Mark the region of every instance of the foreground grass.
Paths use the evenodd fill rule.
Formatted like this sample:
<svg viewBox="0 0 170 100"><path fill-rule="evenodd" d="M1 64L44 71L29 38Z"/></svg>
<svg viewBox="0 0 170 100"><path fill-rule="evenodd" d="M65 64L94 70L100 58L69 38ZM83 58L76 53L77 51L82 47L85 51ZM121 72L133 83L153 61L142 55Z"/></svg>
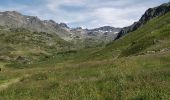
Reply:
<svg viewBox="0 0 170 100"><path fill-rule="evenodd" d="M26 69L6 69L6 72L0 74L10 73L8 71L14 70L13 71L12 75L17 73L21 75L29 74L31 76L21 80L17 83L12 85L7 89L0 91L0 100L48 100L46 99L53 100L69 100L67 99L76 100L93 100L97 99L100 100L104 99L113 100L113 99L118 100L168 100L170 97L170 52L165 52L163 53L151 54L140 56L136 56L121 58L115 60L111 59L98 61L92 61L84 62L79 64L77 63L75 64L73 63L66 66L63 65L54 67L50 66L51 67L41 67Z"/></svg>

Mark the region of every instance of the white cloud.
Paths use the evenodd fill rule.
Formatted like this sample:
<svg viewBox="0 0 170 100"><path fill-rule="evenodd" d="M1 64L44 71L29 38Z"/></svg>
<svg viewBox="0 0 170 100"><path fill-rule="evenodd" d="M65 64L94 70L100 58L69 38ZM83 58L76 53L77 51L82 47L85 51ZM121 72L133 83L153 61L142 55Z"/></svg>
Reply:
<svg viewBox="0 0 170 100"><path fill-rule="evenodd" d="M141 17L141 13L142 13L146 10L145 6L144 8L128 8L124 9L114 8L101 8L95 9L93 13L92 13L94 18L95 16L96 18L95 24L96 22L96 24L100 22L100 26L103 25L111 25L117 27L121 27L131 25L133 22L138 20L139 18L140 15ZM138 16L136 16L137 14Z"/></svg>
<svg viewBox="0 0 170 100"><path fill-rule="evenodd" d="M138 20L145 11L147 9L158 5L164 2L168 2L168 0L38 0L42 3L36 6L37 5L30 5L17 3L18 2L12 1L16 3L14 5L12 2L11 6L0 6L1 11L10 10L15 10L25 14L38 16L42 19L52 19L56 21L57 22L63 22L67 23L73 27L84 26L82 27L92 28L107 25L118 27L122 27L127 26ZM31 3L32 0L30 0ZM66 8L61 8L64 7Z"/></svg>
<svg viewBox="0 0 170 100"><path fill-rule="evenodd" d="M59 0L61 1L55 0L46 0L47 2L47 8L52 11L55 11L60 10L59 7L61 5L75 5L73 6L77 5L81 5L84 4L85 0Z"/></svg>
<svg viewBox="0 0 170 100"><path fill-rule="evenodd" d="M93 27L97 27L105 25L109 25L117 27L122 27L130 25L135 21L137 21L140 17L145 11L148 7L150 7L154 6L153 1L154 0L150 0L153 2L147 1L145 1L143 2L139 0L123 0L125 1L119 0L104 0L106 1L100 0L64 0L60 1L56 0L47 0L48 2L47 6L49 10L51 10L57 16L59 15L60 17L53 18L57 21L63 21L72 25L73 22L79 24L76 26L82 26L90 28ZM82 12L69 12L69 8L68 11L63 10L59 7L62 5L83 6L87 9L86 10ZM75 24L73 25L74 27L75 25ZM148 4L146 3L149 2Z"/></svg>

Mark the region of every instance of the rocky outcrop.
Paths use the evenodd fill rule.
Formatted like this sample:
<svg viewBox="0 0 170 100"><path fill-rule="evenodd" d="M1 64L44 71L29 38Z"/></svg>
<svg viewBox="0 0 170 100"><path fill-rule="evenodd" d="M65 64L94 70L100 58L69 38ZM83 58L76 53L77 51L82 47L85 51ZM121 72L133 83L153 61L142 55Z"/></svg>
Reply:
<svg viewBox="0 0 170 100"><path fill-rule="evenodd" d="M170 2L168 3L166 3L154 8L149 8L145 13L140 19L139 21L134 23L133 25L126 27L123 28L118 34L117 38L115 39L118 39L124 35L130 32L132 32L136 30L140 27L145 24L150 20L154 18L154 17L161 16L169 12L170 12Z"/></svg>
<svg viewBox="0 0 170 100"><path fill-rule="evenodd" d="M70 27L66 26L68 25L64 23L60 23L59 26L63 28L67 28L70 29Z"/></svg>

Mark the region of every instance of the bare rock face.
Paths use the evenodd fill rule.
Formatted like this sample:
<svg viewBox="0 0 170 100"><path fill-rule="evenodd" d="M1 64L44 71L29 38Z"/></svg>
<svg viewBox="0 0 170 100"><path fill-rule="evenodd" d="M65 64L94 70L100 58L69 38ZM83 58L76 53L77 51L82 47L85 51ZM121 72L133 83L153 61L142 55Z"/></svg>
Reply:
<svg viewBox="0 0 170 100"><path fill-rule="evenodd" d="M169 12L170 12L170 2L168 3L166 3L154 8L149 8L145 13L140 19L139 21L134 23L133 25L126 27L123 28L118 34L117 38L115 39L118 39L124 35L128 33L136 30L140 27L145 24L150 20L154 18L154 17L161 16Z"/></svg>
<svg viewBox="0 0 170 100"><path fill-rule="evenodd" d="M64 23L60 23L59 25L60 27L69 29L71 27L66 26L68 25Z"/></svg>

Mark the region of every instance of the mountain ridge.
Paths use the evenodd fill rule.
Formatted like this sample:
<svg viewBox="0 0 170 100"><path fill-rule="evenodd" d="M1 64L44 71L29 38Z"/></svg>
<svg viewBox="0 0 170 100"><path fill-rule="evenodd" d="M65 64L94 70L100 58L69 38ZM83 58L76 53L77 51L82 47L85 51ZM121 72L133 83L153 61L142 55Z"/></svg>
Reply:
<svg viewBox="0 0 170 100"><path fill-rule="evenodd" d="M105 26L97 28L91 29L82 29L81 27L75 28L71 28L65 23L58 23L53 20L42 20L36 16L30 16L24 15L16 11L7 11L3 12L0 12L0 25L3 26L7 26L11 28L24 28L29 30L33 32L44 32L52 34L56 34L61 38L65 40L70 42L77 43L81 40L82 45L86 44L87 45L89 44L87 43L83 43L90 39L94 40L92 41L91 41L93 45L91 46L95 46L102 43L103 42L97 42L101 40L100 39L105 42L104 44L108 43L108 40L111 41L115 39L116 35L120 30L120 28L116 28L109 26ZM77 39L74 39L78 37L81 37Z"/></svg>
<svg viewBox="0 0 170 100"><path fill-rule="evenodd" d="M140 27L147 23L147 22L155 17L161 16L167 13L168 12L170 12L170 2L166 3L165 3L157 7L151 8L150 8L145 12L139 20L139 21L136 22L130 26L126 27L125 27L119 32L117 37L115 38L118 39L124 35L130 32L132 32L136 30Z"/></svg>
<svg viewBox="0 0 170 100"><path fill-rule="evenodd" d="M7 11L3 12L0 12L0 25L3 26L7 26L11 28L25 28L30 30L31 31L41 32L54 33L58 35L63 39L67 40L67 36L68 38L70 34L65 29L61 28L59 24L54 21L50 20L42 20L44 21L40 20L37 16L29 16L23 15L20 13L16 11Z"/></svg>

